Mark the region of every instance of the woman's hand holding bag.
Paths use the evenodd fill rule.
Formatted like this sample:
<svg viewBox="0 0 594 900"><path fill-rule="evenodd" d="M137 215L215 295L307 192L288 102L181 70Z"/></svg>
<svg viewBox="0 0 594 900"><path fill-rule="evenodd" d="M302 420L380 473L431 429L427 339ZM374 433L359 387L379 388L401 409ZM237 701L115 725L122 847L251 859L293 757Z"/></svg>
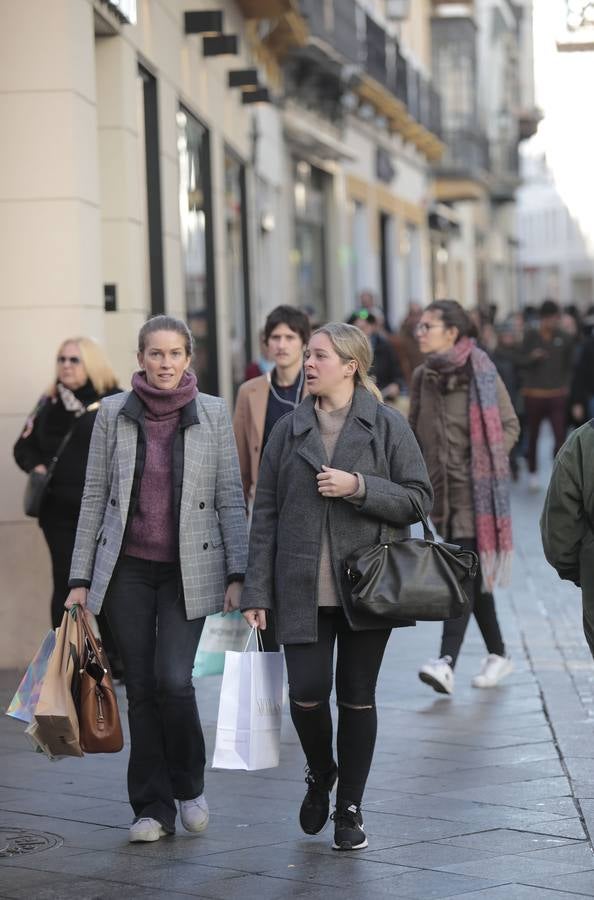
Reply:
<svg viewBox="0 0 594 900"><path fill-rule="evenodd" d="M251 628L257 628L261 630L266 630L267 624L266 609L248 609L243 611L243 615L247 622Z"/></svg>

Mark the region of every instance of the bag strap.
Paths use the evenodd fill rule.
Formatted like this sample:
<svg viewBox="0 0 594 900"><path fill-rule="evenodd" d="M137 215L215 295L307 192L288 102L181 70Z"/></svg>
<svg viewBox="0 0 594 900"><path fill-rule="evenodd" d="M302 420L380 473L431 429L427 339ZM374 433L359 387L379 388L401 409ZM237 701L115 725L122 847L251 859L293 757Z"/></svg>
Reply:
<svg viewBox="0 0 594 900"><path fill-rule="evenodd" d="M435 536L430 527L427 517L421 504L417 497L413 495L409 495L409 499L417 516L416 522L421 522L423 526L424 536L424 540L435 542ZM380 533L380 543L389 543L395 540L395 526L385 522L382 525Z"/></svg>
<svg viewBox="0 0 594 900"><path fill-rule="evenodd" d="M73 435L80 420L84 415L99 408L100 404L99 400L89 405L80 415L76 417L72 426L63 438L49 464L47 470L47 481L49 481L53 474L59 459Z"/></svg>
<svg viewBox="0 0 594 900"><path fill-rule="evenodd" d="M252 637L255 637L256 643L256 652L263 652L263 641L260 630L257 626L252 626L245 645L243 652L247 652Z"/></svg>

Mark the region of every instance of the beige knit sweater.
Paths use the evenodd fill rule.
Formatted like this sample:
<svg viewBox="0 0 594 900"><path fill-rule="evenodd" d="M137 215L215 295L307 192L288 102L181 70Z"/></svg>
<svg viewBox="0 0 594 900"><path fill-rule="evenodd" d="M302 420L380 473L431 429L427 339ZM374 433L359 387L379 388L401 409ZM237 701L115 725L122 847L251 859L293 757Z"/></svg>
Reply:
<svg viewBox="0 0 594 900"><path fill-rule="evenodd" d="M327 526L323 534L318 577L318 605L326 607L337 607L341 605L332 568L330 549L329 531ZM321 437L329 464L331 464L335 447L351 407L351 402L337 410L325 411L320 408L317 400L315 407ZM364 478L358 473L352 473L357 476L359 483L357 491L353 494L343 498L328 498L328 502L341 502L345 500L359 505L365 497L366 488Z"/></svg>

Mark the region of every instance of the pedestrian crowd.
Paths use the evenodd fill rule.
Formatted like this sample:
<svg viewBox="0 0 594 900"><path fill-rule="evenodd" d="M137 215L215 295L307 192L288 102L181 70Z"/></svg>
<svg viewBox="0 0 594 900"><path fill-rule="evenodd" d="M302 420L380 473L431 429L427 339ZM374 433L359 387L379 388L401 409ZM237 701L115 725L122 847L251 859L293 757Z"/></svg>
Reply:
<svg viewBox="0 0 594 900"><path fill-rule="evenodd" d="M493 688L514 669L498 622L494 590L509 581L513 549L510 497L511 479L527 478L530 490L538 491L538 439L543 420L552 424L557 460L542 519L544 552L560 574L583 587L585 633L594 655L594 565L591 561L592 530L594 429L587 423L594 415L594 309L583 318L549 300L499 322L497 311L467 312L454 300L436 300L424 308L413 302L398 330L392 330L370 291L363 293L348 322L313 323L306 312L284 304L270 311L261 333L259 353L238 391L232 419L222 399L201 392L192 368L192 334L184 322L164 314L148 320L138 332L137 368L129 390L121 390L102 349L87 337L67 338L58 349L54 379L27 420L14 449L15 460L36 484L39 522L53 560L52 627L59 626L63 608L85 615L96 614L113 675L125 682L130 732L128 794L134 816L129 841L153 841L174 833L178 807L183 828L199 834L210 821L204 782L206 750L191 674L206 615L240 609L268 653L285 653L290 714L306 760L306 791L298 816L302 831L314 836L327 824L334 789L334 850L357 850L368 846L361 807L378 731L374 690L392 628L414 625L414 620L374 618L353 606L347 561L374 544L407 541L410 526L429 515L446 549L477 560L459 579L467 601L461 615L444 620L439 655L420 666L419 678L437 692L449 695L454 691L454 672L471 615L475 616L487 653L471 684L478 689ZM336 740L329 700L334 685L338 710Z"/></svg>

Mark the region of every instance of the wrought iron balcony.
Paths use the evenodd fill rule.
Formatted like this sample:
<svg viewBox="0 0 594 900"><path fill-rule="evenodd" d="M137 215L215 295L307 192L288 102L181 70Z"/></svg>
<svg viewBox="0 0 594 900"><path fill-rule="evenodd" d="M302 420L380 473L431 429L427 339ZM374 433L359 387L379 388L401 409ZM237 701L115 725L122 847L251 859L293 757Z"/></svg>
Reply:
<svg viewBox="0 0 594 900"><path fill-rule="evenodd" d="M299 7L302 15L306 21L313 38L322 41L343 57L345 61L353 64L361 62L362 48L358 37L357 24L357 5L355 0L332 0L328 3L317 0L300 0Z"/></svg>
<svg viewBox="0 0 594 900"><path fill-rule="evenodd" d="M432 159L438 159L443 149L439 139L441 132L441 104L436 89L406 58L397 39L390 36L379 22L365 12L361 4L355 0L299 0L299 10L309 29L309 41L284 61L285 74L290 76L290 91L293 96L302 94L304 85L309 84L308 103L315 103L321 77L332 82L332 110L337 111L340 98L335 92L350 90L358 94L361 102L373 106L378 117L386 119L389 128L402 134L405 139L412 141ZM323 93L328 94L329 84Z"/></svg>
<svg viewBox="0 0 594 900"><path fill-rule="evenodd" d="M464 127L444 129L443 136L447 149L439 169L445 170L449 173L469 177L479 177L487 173L490 166L489 145L486 135L477 128Z"/></svg>

